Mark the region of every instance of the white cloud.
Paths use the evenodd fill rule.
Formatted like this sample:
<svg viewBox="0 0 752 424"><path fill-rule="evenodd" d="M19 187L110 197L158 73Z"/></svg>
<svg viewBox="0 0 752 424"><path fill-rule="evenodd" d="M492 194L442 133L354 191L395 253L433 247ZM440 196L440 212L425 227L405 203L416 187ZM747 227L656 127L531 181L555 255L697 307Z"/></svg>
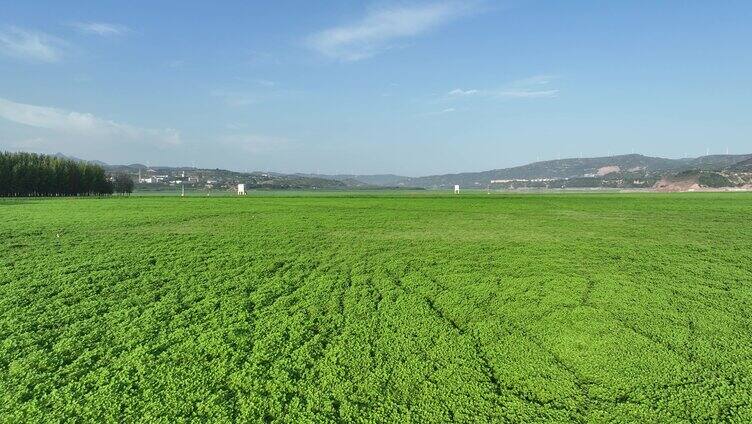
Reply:
<svg viewBox="0 0 752 424"><path fill-rule="evenodd" d="M11 26L0 31L0 51L10 56L44 62L58 62L62 57L66 43L59 39L40 32L29 31L16 27Z"/></svg>
<svg viewBox="0 0 752 424"><path fill-rule="evenodd" d="M314 34L308 38L307 45L325 56L345 61L355 61L367 58L391 47L391 43L397 40L422 34L441 26L471 11L475 2L465 2L446 1L419 5L374 9L358 22L324 30Z"/></svg>
<svg viewBox="0 0 752 424"><path fill-rule="evenodd" d="M118 142L138 143L153 145L157 147L167 147L180 144L180 137L177 131L173 129L150 129L137 127L99 118L89 113L83 113L48 107L23 104L0 98L0 117L12 122L39 129L48 130L55 134L74 136L83 141L88 141L97 143Z"/></svg>
<svg viewBox="0 0 752 424"><path fill-rule="evenodd" d="M540 75L518 80L507 84L502 89L492 90L466 89L457 88L447 93L450 97L468 97L473 96L491 98L509 99L516 98L549 98L558 97L559 89L546 88L556 77L545 75Z"/></svg>
<svg viewBox="0 0 752 424"><path fill-rule="evenodd" d="M70 25L82 33L103 36L118 36L126 34L130 32L129 28L123 25L110 23L96 22L77 22Z"/></svg>

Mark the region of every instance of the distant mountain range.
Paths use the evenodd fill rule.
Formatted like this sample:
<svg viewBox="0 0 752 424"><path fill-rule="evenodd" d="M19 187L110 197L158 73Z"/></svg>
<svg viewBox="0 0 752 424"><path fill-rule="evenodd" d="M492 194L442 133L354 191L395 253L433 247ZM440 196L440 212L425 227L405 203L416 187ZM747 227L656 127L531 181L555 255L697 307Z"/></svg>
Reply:
<svg viewBox="0 0 752 424"><path fill-rule="evenodd" d="M129 175L137 184L135 188L145 190L158 190L168 186L180 184L190 188L198 189L210 186L216 189L234 190L237 184L244 183L248 189L345 189L351 186L341 180L311 176L303 176L295 174L285 174L269 172L239 172L221 169L204 169L192 167L148 166L142 164L112 165L99 161L89 161L60 153L53 156L80 162L85 162L99 165L110 175L123 173Z"/></svg>
<svg viewBox="0 0 752 424"><path fill-rule="evenodd" d="M338 174L334 175L320 174L295 174L307 177L315 177L324 178L346 182L349 182L350 185L361 185L387 187L396 187L401 185L404 186L404 181L410 178L392 174L357 175L351 174Z"/></svg>
<svg viewBox="0 0 752 424"><path fill-rule="evenodd" d="M730 169L737 170L743 170L752 171L752 158L750 158L736 163L730 167Z"/></svg>
<svg viewBox="0 0 752 424"><path fill-rule="evenodd" d="M294 180L294 187L345 188L376 188L380 187L417 188L450 188L457 184L464 188L483 188L496 184L507 184L501 187L520 187L520 182L527 182L529 187L650 187L661 179L692 171L710 173L747 173L752 172L752 154L736 155L711 155L694 158L672 159L646 156L638 154L590 158L571 158L536 162L521 166L477 172L458 173L415 177L408 177L391 174L361 175L344 174L330 175L320 174L242 173L218 169L206 170L184 167L150 167L155 170L172 172L187 171L209 173L240 180L253 177L256 182L266 182L274 186L278 183L285 185ZM111 165L98 161L88 161L102 166L110 173L120 172L135 173L146 171L147 167L141 164L121 165ZM82 161L83 160L58 153L56 156ZM734 175L731 181L741 181L739 175Z"/></svg>
<svg viewBox="0 0 752 424"><path fill-rule="evenodd" d="M66 155L60 152L58 152L51 156L58 158L71 160L77 162L83 162L95 164L104 167L109 166L105 163L97 160L86 160L82 159L72 156Z"/></svg>
<svg viewBox="0 0 752 424"><path fill-rule="evenodd" d="M536 162L521 166L486 171L436 175L419 177L404 177L393 175L332 175L320 176L326 178L355 180L368 184L387 186L406 186L428 188L449 188L456 184L465 187L486 187L494 181L515 180L556 180L605 177L610 174L614 176L651 177L658 177L668 174L691 170L704 171L719 171L727 169L743 167L752 167L752 154L740 155L712 155L695 158L673 159L646 156L637 154L590 158L573 158Z"/></svg>

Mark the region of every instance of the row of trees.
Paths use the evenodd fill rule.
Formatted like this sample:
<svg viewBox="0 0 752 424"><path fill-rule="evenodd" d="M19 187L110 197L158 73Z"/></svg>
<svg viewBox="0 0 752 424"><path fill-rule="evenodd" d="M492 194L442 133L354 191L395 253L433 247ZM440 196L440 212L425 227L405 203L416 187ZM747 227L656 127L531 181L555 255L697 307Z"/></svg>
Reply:
<svg viewBox="0 0 752 424"><path fill-rule="evenodd" d="M129 185L120 177L122 184L114 185L108 178L103 168L97 165L46 155L31 153L24 153L0 152L0 196L61 196L104 195L119 192L123 193L132 191L133 183L127 175L123 177L128 178Z"/></svg>

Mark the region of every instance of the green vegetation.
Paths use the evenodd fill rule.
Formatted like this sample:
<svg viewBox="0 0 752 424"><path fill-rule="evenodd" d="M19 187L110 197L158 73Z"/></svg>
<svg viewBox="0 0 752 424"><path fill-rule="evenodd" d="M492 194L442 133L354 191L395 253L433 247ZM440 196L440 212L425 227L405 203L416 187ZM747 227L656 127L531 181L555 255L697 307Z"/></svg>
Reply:
<svg viewBox="0 0 752 424"><path fill-rule="evenodd" d="M17 196L74 196L111 194L113 189L106 177L103 168L97 165L52 156L29 153L22 153L0 152L0 197Z"/></svg>
<svg viewBox="0 0 752 424"><path fill-rule="evenodd" d="M442 422L641 422L752 421L752 196L743 193L703 194L439 195L427 192L352 196L288 195L233 197L143 197L92 199L0 199L0 414L4 421L127 421Z"/></svg>
<svg viewBox="0 0 752 424"><path fill-rule="evenodd" d="M710 172L704 172L699 175L698 180L699 184L705 187L718 188L728 187L732 187L733 185L728 178L718 173Z"/></svg>
<svg viewBox="0 0 752 424"><path fill-rule="evenodd" d="M114 175L113 184L113 191L122 195L132 193L134 188L134 183L130 176L126 174L121 174Z"/></svg>

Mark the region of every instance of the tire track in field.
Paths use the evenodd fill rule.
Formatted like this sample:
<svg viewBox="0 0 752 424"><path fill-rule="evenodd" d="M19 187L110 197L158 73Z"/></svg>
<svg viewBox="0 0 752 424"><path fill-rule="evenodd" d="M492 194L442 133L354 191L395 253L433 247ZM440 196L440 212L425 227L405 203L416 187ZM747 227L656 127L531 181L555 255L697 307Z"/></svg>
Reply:
<svg viewBox="0 0 752 424"><path fill-rule="evenodd" d="M240 364L248 362L258 348L259 337L263 338L265 334L260 334L259 322L268 318L263 317L264 311L269 311L275 315L275 310L290 309L281 303L315 284L317 278L328 273L334 267L338 266L337 251L332 251L320 259L306 258L302 260L273 260L265 269L257 271L250 276L251 280L244 290L245 306L248 314L247 321L249 344L242 356L238 359ZM289 367L285 367L292 381L296 382L296 387L306 380L305 372L313 367L325 353L330 343L335 340L343 325L342 320L336 325L336 329L318 324L314 317L309 317L305 324L311 327L307 329L309 336L303 343L287 344L292 351L304 348L310 350L308 360L303 370L296 370ZM249 396L251 392L265 397L264 389L258 392L260 386L256 384L251 387L244 386L232 388L232 404L237 405L240 398ZM258 381L271 381L267 375L281 357L274 360L263 360L253 363L262 369L254 373ZM279 394L284 397L283 404L290 405L295 397L305 406L306 398L301 391L294 389ZM269 283L273 284L271 291L262 294L263 299L255 302L250 299ZM282 256L299 256L292 253L298 249L291 249ZM304 343L319 336L315 345ZM335 308L344 308L343 300L339 300ZM351 285L351 279L347 278L347 286ZM345 289L340 295L344 296Z"/></svg>
<svg viewBox="0 0 752 424"><path fill-rule="evenodd" d="M615 398L607 398L591 395L591 388L595 386L603 387L601 384L588 380L565 361L555 352L521 326L508 319L504 320L513 330L506 329L507 334L519 334L553 359L557 367L565 371L572 376L574 384L582 394L583 400L577 410L579 421L584 421L591 410L598 405L619 405L626 404L646 406L652 409L662 399L655 391L667 390L695 386L709 381L705 378L700 378L688 381L658 385L647 384L635 387L642 389L644 395L653 400L635 399L632 393L619 395ZM620 319L612 312L606 311L623 326L648 339L652 342L671 351L684 359L696 361L691 353L685 355L674 348L670 348L662 343L656 341L657 339ZM588 306L590 303L589 298L596 283L590 279L577 307ZM736 385L716 371L712 373L711 379L726 381L726 385L734 387ZM441 287L438 281L424 272L419 271L425 278L432 282L435 287ZM543 406L556 405L553 401L543 402L537 399L532 400ZM724 409L728 410L745 406L744 404L727 405ZM678 419L686 419L685 415L677 415L672 411L666 411ZM694 334L694 324L690 322L691 333ZM518 391L524 399L526 394ZM496 294L490 294L492 299ZM568 409L563 409L568 412L573 412ZM482 349L479 343L478 349ZM514 391L514 387L509 389Z"/></svg>
<svg viewBox="0 0 752 424"><path fill-rule="evenodd" d="M256 305L254 309L257 311L273 307L280 301L295 294L302 289L315 273L325 273L338 263L334 260L337 256L337 251L331 251L328 256L320 259L316 259L305 262L297 260L275 260L272 265L268 268L259 272L254 278L259 281L252 293L257 293L264 285L267 281L276 277L280 278L285 284L283 290L277 293L273 293L263 302ZM285 277L288 273L295 271L295 265L302 265L301 268L302 278L289 279ZM284 257L299 256L294 254L300 247L304 243L300 243L292 248L285 252Z"/></svg>
<svg viewBox="0 0 752 424"><path fill-rule="evenodd" d="M436 306L434 301L431 297L423 295L409 288L403 284L401 278L391 271L386 269L386 273L393 284L401 289L405 292L415 295L423 299L427 307L443 322L464 338L470 339L475 354L479 361L482 371L494 389L494 393L501 399L506 395L510 395L524 402L536 405L543 408L548 408L569 414L571 419L572 410L556 403L555 401L544 401L536 397L531 396L508 384L504 384L499 380L488 356L485 352L479 339L462 327L457 324L457 322L445 314L441 309ZM408 274L407 269L402 275Z"/></svg>
<svg viewBox="0 0 752 424"><path fill-rule="evenodd" d="M318 327L312 332L311 337L321 334L321 341L318 347L309 357L310 368L315 368L319 362L327 353L331 345L339 341L345 329L345 299L349 291L352 287L353 282L352 278L353 274L351 266L345 269L346 276L343 282L337 281L335 285L338 291L336 308L338 313L338 318L333 327L324 328L327 331L319 331ZM332 405L333 412L328 414L332 420L336 421L341 419L341 399L333 398ZM348 397L348 402L358 404Z"/></svg>
<svg viewBox="0 0 752 424"><path fill-rule="evenodd" d="M687 387L703 383L707 383L715 387L720 382L724 382L725 386L736 387L736 383L728 379L714 364L706 365L695 354L692 350L685 353L670 344L665 343L650 333L642 330L611 312L607 311L611 317L617 321L621 326L630 330L651 342L655 345L663 348L671 352L677 356L698 367L700 369L692 369L693 374L703 373L702 377L688 381L658 385L645 384L638 387L644 390L648 389L661 391L670 389ZM691 319L688 324L690 344L696 338L696 326ZM638 401L634 401L634 403L643 403ZM650 396L650 392L645 394Z"/></svg>
<svg viewBox="0 0 752 424"><path fill-rule="evenodd" d="M543 401L519 390L511 386L505 387L521 399L546 407L580 415L577 419L584 420L591 407L590 387L596 384L588 381L576 371L573 367L569 365L556 353L535 337L529 334L525 328L516 324L510 319L503 320L512 329L504 327L504 329L508 335L515 335L515 333L526 339L551 358L556 366L570 375L575 386L582 396L583 401L579 402L580 406L574 411L558 404L554 401ZM480 353L480 357L485 358L488 368L494 369L483 352L482 345L477 337L471 336L475 340L476 348ZM431 282L437 287L441 286L436 279L422 271L418 272ZM582 299L583 302L587 302L594 285L588 284L586 292ZM488 301L496 297L496 294L490 294Z"/></svg>
<svg viewBox="0 0 752 424"><path fill-rule="evenodd" d="M669 343L663 341L652 334L639 328L633 324L630 323L625 319L608 310L604 310L606 313L623 327L644 338L653 344L664 349L685 360L690 363L697 364L697 359L691 354L686 354ZM690 323L690 339L694 340L695 336L694 325Z"/></svg>
<svg viewBox="0 0 752 424"><path fill-rule="evenodd" d="M573 376L575 384L582 393L584 401L581 411L582 415L581 420L585 419L592 408L598 404L617 405L628 404L644 406L654 409L656 405L662 398L644 390L648 389L661 391L698 385L707 381L707 379L701 378L683 382L658 385L647 384L634 387L643 389L643 393L653 400L635 399L633 393L623 394L613 398L594 397L590 395L590 389L594 386L603 386L599 383L588 381L572 367L567 364L557 353L550 349L542 342L527 332L525 328L516 324L510 320L506 320L508 325L551 357L555 361L557 366L566 371ZM684 359L691 360L689 355L685 355L675 349L657 341L656 338L621 319L611 312L607 311L619 324L646 338L655 344L665 348ZM666 411L678 419L686 419L685 415L677 415L672 411ZM711 378L724 379L718 372L713 372ZM740 405L731 405L727 408L740 407ZM734 385L727 381L732 387Z"/></svg>

